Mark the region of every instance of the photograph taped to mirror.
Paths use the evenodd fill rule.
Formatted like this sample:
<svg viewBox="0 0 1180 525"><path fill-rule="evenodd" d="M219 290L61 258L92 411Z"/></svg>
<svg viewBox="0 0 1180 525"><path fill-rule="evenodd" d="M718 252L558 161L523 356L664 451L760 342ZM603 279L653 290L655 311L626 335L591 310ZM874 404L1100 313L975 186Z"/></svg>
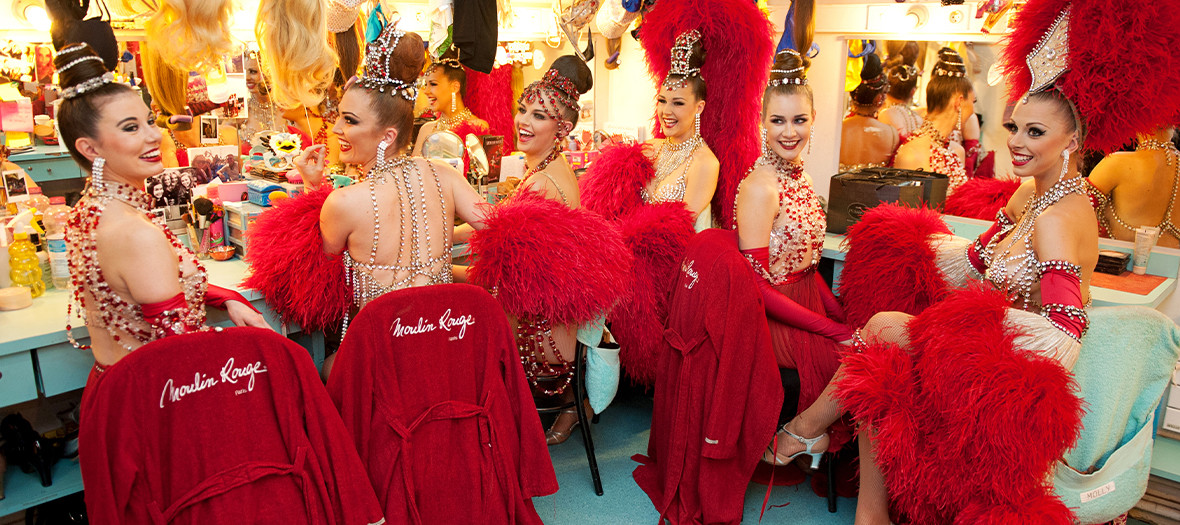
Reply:
<svg viewBox="0 0 1180 525"><path fill-rule="evenodd" d="M941 210L945 202L949 181L946 175L931 172L885 168L867 168L862 170L838 174L830 179L829 202L827 218L827 232L842 234L853 224L859 221L866 211L882 203L899 203L914 207L924 206Z"/></svg>

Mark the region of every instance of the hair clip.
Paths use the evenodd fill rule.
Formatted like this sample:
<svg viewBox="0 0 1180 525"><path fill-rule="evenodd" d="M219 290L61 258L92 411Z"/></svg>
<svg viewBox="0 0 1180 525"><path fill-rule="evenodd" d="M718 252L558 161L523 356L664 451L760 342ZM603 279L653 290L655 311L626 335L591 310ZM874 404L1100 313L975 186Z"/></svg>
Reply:
<svg viewBox="0 0 1180 525"><path fill-rule="evenodd" d="M62 97L67 100L75 98L87 92L92 91L106 84L112 83L116 80L113 73L108 71L102 75L88 80L71 87L67 88L62 91Z"/></svg>
<svg viewBox="0 0 1180 525"><path fill-rule="evenodd" d="M101 58L95 55L90 55L76 59L57 69L58 73L63 72L77 65L87 61L93 61L104 62Z"/></svg>
<svg viewBox="0 0 1180 525"><path fill-rule="evenodd" d="M84 49L90 46L85 43L79 43L72 45L55 52L54 57L55 58L59 57L66 54Z"/></svg>

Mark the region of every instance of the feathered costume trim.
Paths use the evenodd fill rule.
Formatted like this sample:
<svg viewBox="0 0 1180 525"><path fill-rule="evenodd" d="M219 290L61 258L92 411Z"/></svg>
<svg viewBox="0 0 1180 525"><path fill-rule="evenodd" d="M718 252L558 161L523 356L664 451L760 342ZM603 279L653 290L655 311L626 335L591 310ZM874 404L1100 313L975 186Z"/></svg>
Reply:
<svg viewBox="0 0 1180 525"><path fill-rule="evenodd" d="M615 220L644 205L640 192L654 177L654 164L645 154L651 149L649 145L639 143L611 145L604 149L598 159L592 163L578 184L582 205L610 220Z"/></svg>
<svg viewBox="0 0 1180 525"><path fill-rule="evenodd" d="M774 48L771 23L754 2L747 0L678 0L657 2L643 18L640 35L649 71L656 83L661 83L670 69L670 51L678 34L691 29L700 30L706 55L701 74L707 85L707 102L701 118L701 134L720 162L718 185L712 201L712 210L719 223L727 227L732 225L733 209L737 188L748 168L760 154L760 134L761 98L767 81ZM659 126L655 124L656 135L661 136Z"/></svg>
<svg viewBox="0 0 1180 525"><path fill-rule="evenodd" d="M620 358L623 369L636 384L654 386L658 367L658 351L662 346L664 326L667 320L670 297L680 262L685 255L688 243L695 233L691 214L679 201L640 206L617 221L624 242L633 256L632 272L624 293L622 299L610 316L612 333L620 343Z"/></svg>
<svg viewBox="0 0 1180 525"><path fill-rule="evenodd" d="M944 209L945 214L990 221L995 219L997 211L1005 206L1022 182L1018 180L1010 180L987 178L972 178L958 188L946 198Z"/></svg>
<svg viewBox="0 0 1180 525"><path fill-rule="evenodd" d="M285 322L297 324L306 331L320 331L338 324L352 305L352 291L345 285L343 261L341 255L328 255L323 250L323 241L319 225L320 211L331 190L327 188L277 202L261 214L250 228L248 235L248 259L252 272L243 282L244 286L258 291L264 296L267 304L277 312Z"/></svg>
<svg viewBox="0 0 1180 525"><path fill-rule="evenodd" d="M1180 55L1175 52L1180 46L1180 11L1173 2L1144 2L1137 0L1034 0L1025 4L1016 15L1013 31L1002 51L1004 69L1009 81L1011 100L1016 101L1027 92L1032 80L1025 60L1060 13L1068 6L1072 6L1068 34L1070 68L1055 82L1060 91L1075 104L1088 126L1087 147L1107 153L1114 151L1132 140L1136 134L1150 132L1160 126L1180 124Z"/></svg>
<svg viewBox="0 0 1180 525"><path fill-rule="evenodd" d="M489 131L482 134L502 135L504 139L504 155L515 150L515 131L513 119L515 100L511 87L512 79L512 65L495 67L489 75L464 67L467 77L467 87L463 102L476 116L488 123Z"/></svg>
<svg viewBox="0 0 1180 525"><path fill-rule="evenodd" d="M526 189L491 210L485 221L485 227L471 235L470 246L473 256L468 275L472 283L498 290L497 298L507 311L516 317L541 316L556 324L582 324L598 318L612 308L625 290L619 284L628 282L631 268L631 254L616 229L595 213L584 209L571 210L563 204Z"/></svg>
<svg viewBox="0 0 1180 525"><path fill-rule="evenodd" d="M914 209L894 204L883 204L869 210L860 221L849 228L846 241L848 248L839 282L839 290L849 326L862 326L876 313L883 311L900 311L915 315L943 297L948 287L946 281L936 263L936 253L927 241L929 236L940 233L950 233L938 212L928 209Z"/></svg>
<svg viewBox="0 0 1180 525"><path fill-rule="evenodd" d="M1055 361L1014 347L1015 331L1004 326L1008 304L1000 292L981 286L955 292L913 319L908 326L912 348L904 350L892 345L874 345L844 358L843 373L837 381L837 396L858 421L871 424L875 433L874 446L894 507L916 524L970 523L975 524L1072 524L1073 514L1053 493L1047 477L1055 461L1076 442L1081 426L1082 407L1069 373Z"/></svg>

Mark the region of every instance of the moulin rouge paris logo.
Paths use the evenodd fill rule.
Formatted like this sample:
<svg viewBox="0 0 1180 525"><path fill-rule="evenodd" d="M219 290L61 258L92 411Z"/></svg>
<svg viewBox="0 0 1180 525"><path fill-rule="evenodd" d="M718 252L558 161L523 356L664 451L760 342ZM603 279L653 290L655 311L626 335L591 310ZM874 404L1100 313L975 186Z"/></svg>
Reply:
<svg viewBox="0 0 1180 525"><path fill-rule="evenodd" d="M230 357L217 375L195 372L191 383L176 385L173 379L169 379L165 384L160 399L160 408L164 408L166 403L175 403L187 396L225 384L240 386L235 392L235 396L253 391L255 384L255 375L262 373L267 373L267 368L259 360L241 367L236 366L234 358Z"/></svg>

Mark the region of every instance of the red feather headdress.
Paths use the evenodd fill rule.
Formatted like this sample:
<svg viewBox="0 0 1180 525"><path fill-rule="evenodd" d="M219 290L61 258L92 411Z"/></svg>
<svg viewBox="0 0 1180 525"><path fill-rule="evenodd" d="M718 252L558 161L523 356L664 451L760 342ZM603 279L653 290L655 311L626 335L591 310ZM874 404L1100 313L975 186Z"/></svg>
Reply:
<svg viewBox="0 0 1180 525"><path fill-rule="evenodd" d="M1180 11L1173 2L1145 2L1138 0L1031 0L1023 6L1015 18L1015 27L1002 54L1012 100L1022 97L1032 87L1033 75L1026 61L1050 31L1058 17L1068 8L1070 13L1066 31L1068 46L1066 70L1055 82L1056 87L1076 105L1088 128L1086 147L1104 152L1114 151L1132 140L1135 135L1180 122L1180 56L1176 51L1180 46ZM1055 61L1060 57L1044 57Z"/></svg>
<svg viewBox="0 0 1180 525"><path fill-rule="evenodd" d="M747 169L759 155L759 128L761 96L765 88L774 47L770 22L752 1L746 0L678 0L658 2L644 17L640 35L650 73L657 84L663 82L671 67L670 51L680 33L694 29L699 29L706 54L701 74L707 85L707 102L701 118L701 134L718 159L720 166L718 185L712 201L713 214L723 225L731 224L736 189Z"/></svg>

